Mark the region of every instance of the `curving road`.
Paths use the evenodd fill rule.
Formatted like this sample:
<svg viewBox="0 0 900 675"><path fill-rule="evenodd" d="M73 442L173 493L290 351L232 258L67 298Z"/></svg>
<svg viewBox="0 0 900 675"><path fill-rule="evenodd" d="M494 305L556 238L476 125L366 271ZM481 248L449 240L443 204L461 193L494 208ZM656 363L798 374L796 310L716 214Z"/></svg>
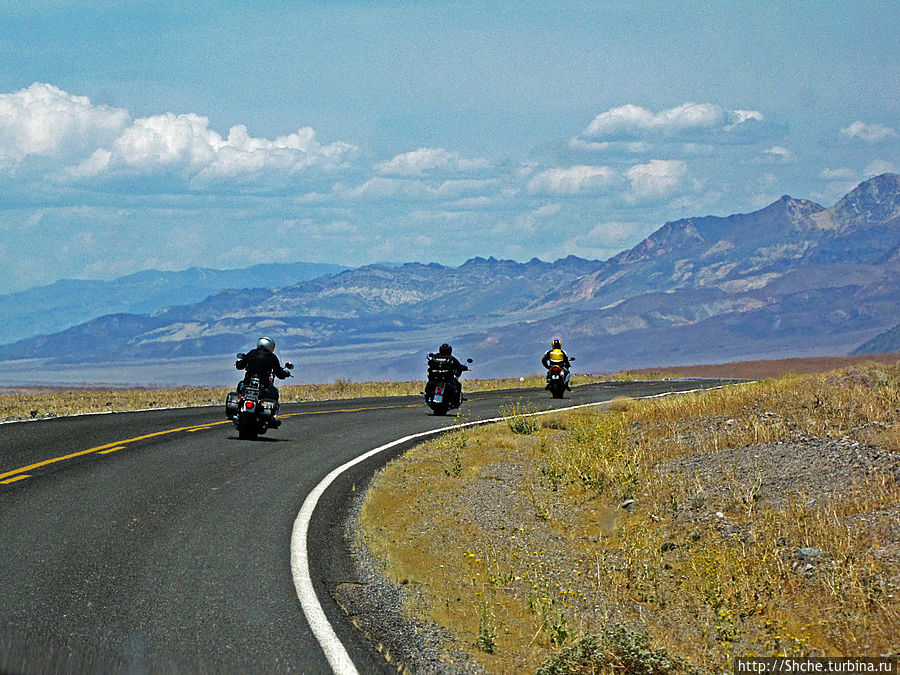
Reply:
<svg viewBox="0 0 900 675"><path fill-rule="evenodd" d="M371 449L401 437L457 423L497 417L502 407L520 400L540 409L718 385L718 380L588 385L575 388L564 401L553 401L543 389L471 393L459 419L433 417L417 398L367 399L282 406L283 426L256 442L240 441L219 408L195 408L73 417L0 425L0 672L331 672L302 610L291 572L291 537L295 519L307 495L333 469ZM314 513L308 534L308 552L312 582L327 619L360 672L394 672L363 639L329 598L329 587L354 579L344 549L344 511L348 498L383 463L412 444L413 440L362 462L340 476L325 492Z"/></svg>

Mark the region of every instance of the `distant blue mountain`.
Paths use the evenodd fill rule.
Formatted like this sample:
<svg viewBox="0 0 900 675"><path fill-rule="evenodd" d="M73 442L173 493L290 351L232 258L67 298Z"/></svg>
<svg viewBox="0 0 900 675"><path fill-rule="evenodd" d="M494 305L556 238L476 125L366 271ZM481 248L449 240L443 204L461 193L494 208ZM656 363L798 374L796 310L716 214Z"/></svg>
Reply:
<svg viewBox="0 0 900 675"><path fill-rule="evenodd" d="M151 314L166 307L196 303L213 294L226 289L265 288L278 288L347 269L341 265L302 262L286 264L263 264L241 269L227 270L195 268L174 272L144 271L107 281L63 280L51 284L0 296L0 344L16 341L38 335L54 333L105 315L121 313Z"/></svg>

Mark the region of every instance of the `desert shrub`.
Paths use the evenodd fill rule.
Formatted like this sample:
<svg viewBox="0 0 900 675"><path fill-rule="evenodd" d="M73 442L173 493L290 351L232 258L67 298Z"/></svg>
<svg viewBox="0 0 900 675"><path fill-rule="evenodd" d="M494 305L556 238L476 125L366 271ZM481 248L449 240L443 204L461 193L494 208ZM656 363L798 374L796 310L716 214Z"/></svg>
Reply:
<svg viewBox="0 0 900 675"><path fill-rule="evenodd" d="M673 657L664 649L653 649L649 635L620 624L610 624L603 627L599 636L591 635L581 638L573 645L564 649L548 658L537 671L537 675L576 675L612 672L623 673L630 675L664 675L691 671L683 660Z"/></svg>

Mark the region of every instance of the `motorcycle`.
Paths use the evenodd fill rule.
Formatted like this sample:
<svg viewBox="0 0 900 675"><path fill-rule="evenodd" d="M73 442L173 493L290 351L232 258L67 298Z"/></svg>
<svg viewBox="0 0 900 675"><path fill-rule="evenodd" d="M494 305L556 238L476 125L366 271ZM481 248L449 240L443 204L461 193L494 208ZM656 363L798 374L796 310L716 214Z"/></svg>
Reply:
<svg viewBox="0 0 900 675"><path fill-rule="evenodd" d="M266 433L269 428L278 428L282 422L275 417L280 407L278 401L265 396L266 390L274 385L274 377L270 378L264 387L259 375L254 374L237 391L229 393L226 398L226 417L232 421L241 439L251 440ZM289 362L284 364L284 369L289 371L293 368L293 364ZM238 360L245 358L244 353L237 353Z"/></svg>
<svg viewBox="0 0 900 675"><path fill-rule="evenodd" d="M547 382L546 389L550 391L553 399L563 399L564 393L568 388L568 384L566 380L567 370L561 364L553 363L548 369L546 378ZM574 357L569 359L570 363L575 360Z"/></svg>
<svg viewBox="0 0 900 675"><path fill-rule="evenodd" d="M436 415L445 415L449 410L458 408L464 398L462 394L461 384L451 371L432 371L430 382L426 386L426 390L423 394L426 403ZM466 363L471 364L473 359L467 358ZM435 354L428 354L429 360L433 358ZM433 387L429 393L429 387L433 382Z"/></svg>

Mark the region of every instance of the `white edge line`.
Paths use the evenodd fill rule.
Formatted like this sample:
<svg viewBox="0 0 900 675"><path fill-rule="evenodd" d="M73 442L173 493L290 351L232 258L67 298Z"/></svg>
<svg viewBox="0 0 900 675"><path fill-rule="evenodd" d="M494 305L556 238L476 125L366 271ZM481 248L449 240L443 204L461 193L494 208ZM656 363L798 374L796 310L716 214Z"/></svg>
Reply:
<svg viewBox="0 0 900 675"><path fill-rule="evenodd" d="M319 601L309 571L308 545L307 534L312 515L321 496L337 477L350 468L383 451L412 440L467 427L501 422L517 415L510 415L449 426L409 435L368 451L331 471L307 496L294 523L291 540L291 568L296 592L306 619L322 649L331 669L338 675L359 675L355 665L329 622ZM607 404L610 400L523 414L521 416L535 416ZM732 385L723 385L719 387L701 388L683 391L667 392L635 398L643 399L705 391Z"/></svg>

